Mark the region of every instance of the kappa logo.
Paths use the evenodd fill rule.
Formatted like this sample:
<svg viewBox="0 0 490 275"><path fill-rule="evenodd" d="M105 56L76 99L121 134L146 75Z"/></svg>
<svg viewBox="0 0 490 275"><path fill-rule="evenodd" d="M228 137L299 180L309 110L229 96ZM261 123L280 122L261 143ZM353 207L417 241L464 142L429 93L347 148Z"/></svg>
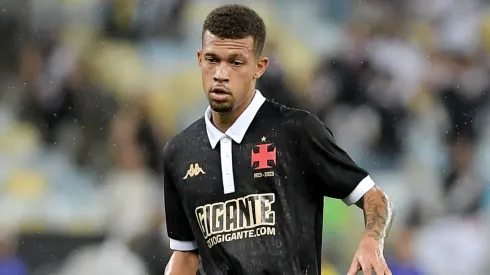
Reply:
<svg viewBox="0 0 490 275"><path fill-rule="evenodd" d="M203 170L199 165L198 163L193 163L195 164L191 164L189 169L186 174L184 178L183 178L184 180L190 177L198 176L198 175L202 174L206 174Z"/></svg>

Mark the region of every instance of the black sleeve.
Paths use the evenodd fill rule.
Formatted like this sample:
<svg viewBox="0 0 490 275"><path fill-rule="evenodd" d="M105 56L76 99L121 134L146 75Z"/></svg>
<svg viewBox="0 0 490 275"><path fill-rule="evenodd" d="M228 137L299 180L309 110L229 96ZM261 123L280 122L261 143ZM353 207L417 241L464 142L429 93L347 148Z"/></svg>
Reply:
<svg viewBox="0 0 490 275"><path fill-rule="evenodd" d="M306 171L308 180L315 191L332 198L341 199L348 205L355 203L370 189L374 186L374 183L366 171L357 166L350 156L334 142L332 132L313 114L309 114L304 121L301 133L301 151L304 167L303 171Z"/></svg>
<svg viewBox="0 0 490 275"><path fill-rule="evenodd" d="M177 189L172 179L172 174L170 168L172 165L166 161L166 148L164 151L164 165L163 169L164 175L164 192L165 212L167 233L170 240L170 247L172 250L183 251L192 251L198 249L186 214Z"/></svg>

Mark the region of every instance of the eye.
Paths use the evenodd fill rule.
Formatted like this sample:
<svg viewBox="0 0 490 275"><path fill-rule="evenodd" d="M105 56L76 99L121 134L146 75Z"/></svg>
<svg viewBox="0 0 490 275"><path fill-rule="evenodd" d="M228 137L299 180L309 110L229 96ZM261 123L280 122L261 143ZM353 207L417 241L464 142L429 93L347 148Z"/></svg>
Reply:
<svg viewBox="0 0 490 275"><path fill-rule="evenodd" d="M232 65L235 66L239 66L243 65L243 62L236 60L232 62Z"/></svg>
<svg viewBox="0 0 490 275"><path fill-rule="evenodd" d="M216 59L212 57L206 57L205 60L209 63L216 63Z"/></svg>

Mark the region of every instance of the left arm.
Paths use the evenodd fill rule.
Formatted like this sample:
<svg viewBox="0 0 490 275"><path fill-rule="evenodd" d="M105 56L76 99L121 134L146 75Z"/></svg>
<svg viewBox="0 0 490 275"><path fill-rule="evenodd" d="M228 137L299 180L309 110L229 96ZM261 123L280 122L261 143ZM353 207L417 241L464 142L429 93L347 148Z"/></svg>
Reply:
<svg viewBox="0 0 490 275"><path fill-rule="evenodd" d="M364 210L364 215L366 231L361 241L358 249L355 255L348 273L348 275L356 275L361 269L364 274L370 274L373 269L379 275L390 275L392 274L388 267L383 254L384 246L384 241L390 230L394 216L394 212L392 204L385 193L379 187L375 186L368 191L364 195L356 204L359 207Z"/></svg>
<svg viewBox="0 0 490 275"><path fill-rule="evenodd" d="M388 197L381 189L376 186L374 187L364 194L364 195L356 204L359 208L363 209L366 229L365 236L378 240L383 240L389 234L394 216L394 212L392 204Z"/></svg>
<svg viewBox="0 0 490 275"><path fill-rule="evenodd" d="M364 210L366 230L351 266L348 275L354 275L361 270L366 274L371 274L372 269L379 275L391 275L383 255L385 237L389 233L393 218L393 207L387 196L374 182L367 172L359 167L350 157L347 153L336 144L331 133L317 117L311 114L305 118L301 132L301 162L309 183L309 187L317 194L342 200L348 205L356 204Z"/></svg>

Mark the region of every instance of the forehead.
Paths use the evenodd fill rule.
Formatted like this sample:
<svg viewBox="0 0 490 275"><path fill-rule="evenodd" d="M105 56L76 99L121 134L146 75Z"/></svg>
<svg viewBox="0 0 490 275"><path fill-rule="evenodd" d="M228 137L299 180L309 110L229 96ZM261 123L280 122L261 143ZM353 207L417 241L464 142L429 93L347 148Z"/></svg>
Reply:
<svg viewBox="0 0 490 275"><path fill-rule="evenodd" d="M254 39L250 36L240 39L229 39L221 38L207 31L203 34L202 44L203 42L203 52L205 53L212 52L216 54L220 53L227 54L232 53L249 54L253 54L254 48Z"/></svg>

